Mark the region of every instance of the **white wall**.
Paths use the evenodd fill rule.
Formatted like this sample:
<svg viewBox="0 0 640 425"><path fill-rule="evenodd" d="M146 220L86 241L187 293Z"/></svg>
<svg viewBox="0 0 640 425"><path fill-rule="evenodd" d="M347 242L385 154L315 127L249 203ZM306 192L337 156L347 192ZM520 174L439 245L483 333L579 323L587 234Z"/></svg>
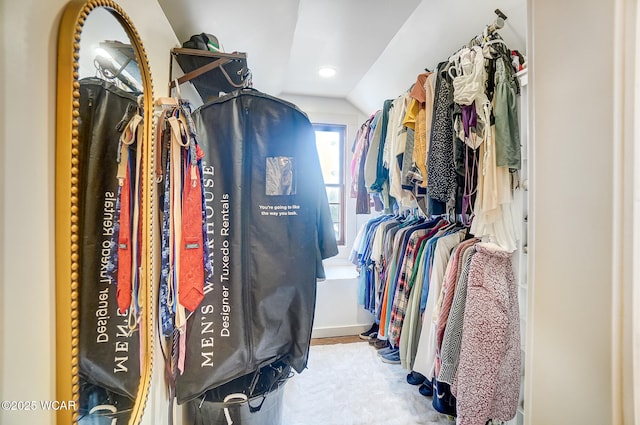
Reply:
<svg viewBox="0 0 640 425"><path fill-rule="evenodd" d="M638 295L637 282L640 277L638 256L640 239L636 233L640 226L640 221L637 216L640 184L640 163L636 162L640 150L638 144L640 133L637 129L640 122L636 118L638 108L638 64L640 43L638 43L638 15L637 0L624 0L617 3L615 26L623 41L623 45L616 47L616 70L620 81L616 90L618 110L614 111L614 127L622 145L617 155L617 162L613 165L618 171L615 175L622 179L619 195L622 199L616 214L619 218L617 229L617 246L622 265L615 268L613 280L620 285L613 290L614 302L613 307L614 328L621 329L613 343L613 370L614 420L627 424L640 424L640 406L634 405L634 401L640 403L640 380L634 378L634 362L640 361L639 351L634 349L634 327L637 334L640 330L640 321L634 319L634 310L637 315L640 306L633 298Z"/></svg>
<svg viewBox="0 0 640 425"><path fill-rule="evenodd" d="M345 140L345 164L350 164L353 156L351 149L359 127L370 116L363 113L346 100L337 98L294 95L283 93L279 97L293 103L306 113L312 123L345 125L347 129ZM340 247L339 258L346 258L356 235L358 226L367 220L370 216L355 216L355 199L349 198L348 193L345 213L346 223L345 245ZM345 182L345 187L351 187L351 176L346 165L344 170ZM376 112L370 111L369 114Z"/></svg>
<svg viewBox="0 0 640 425"><path fill-rule="evenodd" d="M0 58L2 74L0 96L0 241L0 400L55 400L55 360L54 199L55 108L57 31L65 0L28 0L17 2L3 0L0 4L0 33L4 42ZM177 41L156 0L118 0L119 4L132 19L146 47L157 92L166 93L169 51ZM0 410L0 423L4 425L51 424L56 420L53 412L39 410L35 412L8 412Z"/></svg>
<svg viewBox="0 0 640 425"><path fill-rule="evenodd" d="M629 209L631 216L627 229L632 229L631 234L632 243L624 245L629 256L626 269L630 268L630 290L625 291L627 302L631 303L631 326L630 324L631 341L627 350L625 381L624 389L631 394L625 397L625 419L630 416L626 423L640 424L640 354L640 301L640 261L637 261L637 254L640 250L640 122L632 113L631 124L632 149L625 149L625 165L630 163L629 168L633 181L629 198L631 205ZM631 112L640 111L640 88L638 84L640 80L640 8L638 8L637 2L633 2L635 12L627 14L635 25L635 44L632 48L634 55L630 55L630 59L627 66L631 67L629 74L633 75L632 84L626 87L634 87L633 91L629 90L632 105Z"/></svg>
<svg viewBox="0 0 640 425"><path fill-rule="evenodd" d="M529 337L527 356L526 412L529 424L621 424L618 406L619 388L613 378L616 348L620 336L619 318L625 312L612 308L618 302L620 255L617 244L622 205L618 194L621 189L619 161L621 140L619 128L614 125L618 108L616 93L621 82L615 53L621 41L615 40L614 15L618 1L584 0L551 1L530 0L530 114L534 134L531 156L534 165L530 187L532 198L530 242L534 252L530 262L531 290Z"/></svg>
<svg viewBox="0 0 640 425"><path fill-rule="evenodd" d="M612 255L615 231L611 212L616 210L613 193L619 190L614 183L616 145L614 141L614 0L569 0L565 2L530 0L530 60L531 120L535 135L531 158L535 166L530 185L533 195L531 244L535 255L531 255L531 302L530 341L527 359L527 415L529 424L611 424L614 407L612 375L614 328L613 291L617 284L612 277L619 260ZM3 47L0 57L1 86L0 115L0 400L55 400L54 297L54 220L55 76L57 26L65 0L25 0L20 2L0 1L0 31ZM155 0L119 0L126 12L131 16L147 48L157 93L164 96L168 70L168 51L177 42ZM347 114L350 125L348 142L366 116L338 100L289 99L321 121ZM29 423L54 424L54 414L42 411L21 414L0 411L0 423L9 425ZM162 417L165 410L152 395L145 422Z"/></svg>
<svg viewBox="0 0 640 425"><path fill-rule="evenodd" d="M324 261L328 279L317 284L317 302L312 337L319 337L353 335L366 330L373 322L373 317L357 303L358 282L355 267L347 259L359 227L369 219L370 215L355 215L355 200L347 197L345 212L345 245L339 247L339 256ZM347 129L345 141L345 164L350 164L352 157L351 147L359 127L369 117L343 99L282 94L280 97L293 103L307 113L312 123L319 123L345 125ZM346 188L350 187L351 179L346 166L344 171Z"/></svg>
<svg viewBox="0 0 640 425"><path fill-rule="evenodd" d="M4 307L1 300L5 300L5 292L4 288L6 283L5 275L1 271L5 269L5 252L4 248L5 244L5 209L6 203L4 197L0 195L0 307ZM0 96L0 165L4 170L5 158L5 145L6 137L5 132L1 130L5 128L5 103L4 96ZM4 376L5 342L4 333L4 315L0 314L0 376ZM6 93L6 72L5 68L6 60L4 54L0 54L0 93ZM0 29L0 51L4 52L7 50L5 44L5 33L4 29ZM7 12L4 0L0 0L0 17L6 16ZM5 400L4 382L0 379L0 400ZM4 194L5 182L4 173L0 171L0 187ZM1 27L4 28L4 20Z"/></svg>
<svg viewBox="0 0 640 425"><path fill-rule="evenodd" d="M3 136L2 191L3 205L1 278L3 287L1 314L3 356L0 372L1 379L0 400L54 400L55 373L54 326L54 287L53 238L54 228L53 177L55 89L56 25L61 9L61 1L43 2L4 2L2 17L5 44L2 52L5 68L3 83L4 124L1 129ZM42 411L21 413L0 411L0 422L4 424L49 423L54 416Z"/></svg>

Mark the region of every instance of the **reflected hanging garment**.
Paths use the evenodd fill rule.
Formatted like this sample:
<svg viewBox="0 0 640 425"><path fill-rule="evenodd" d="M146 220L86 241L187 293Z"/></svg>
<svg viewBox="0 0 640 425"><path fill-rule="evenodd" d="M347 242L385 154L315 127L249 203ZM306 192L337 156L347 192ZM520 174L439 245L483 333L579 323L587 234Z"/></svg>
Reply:
<svg viewBox="0 0 640 425"><path fill-rule="evenodd" d="M142 136L142 117L135 114L127 124L120 138L120 153L118 157L118 170L117 177L119 186L119 204L117 242L117 299L119 311L123 315L131 306L132 294L136 292L138 279L137 271L138 257L138 234L140 221L139 216L139 186L140 182L139 175L136 171L141 169L141 150L136 148L133 163L130 159L130 149ZM137 304L130 312L130 318L137 316ZM130 179L134 178L133 185Z"/></svg>
<svg viewBox="0 0 640 425"><path fill-rule="evenodd" d="M131 302L131 275L132 269L131 224L130 220L131 212L131 192L129 159L127 154L120 157L124 163L125 173L120 191L120 210L118 218L119 225L117 249L118 254L117 281L117 300L120 313L128 310ZM128 151L128 146L124 146L123 151Z"/></svg>
<svg viewBox="0 0 640 425"><path fill-rule="evenodd" d="M119 137L135 112L137 104L135 94L126 92L103 80L94 78L80 80L80 119L78 131L80 157L79 192L80 245L79 296L80 330L79 355L80 376L88 382L132 398L137 394L140 376L139 352L140 344L138 329L130 331L128 311L118 313L117 294L117 264L118 217L116 204L118 195L117 164ZM132 155L138 151L135 143L131 148Z"/></svg>
<svg viewBox="0 0 640 425"><path fill-rule="evenodd" d="M316 279L324 277L321 260L337 254L337 246L316 147L314 130L306 115L289 103L254 90L242 90L204 105L193 113L196 135L205 155L202 160L204 194L206 209L207 238L213 262L213 277L205 281L203 301L186 322L186 358L184 372L176 378L177 401L183 403L236 378L250 373L281 358L299 372L306 367L316 295Z"/></svg>

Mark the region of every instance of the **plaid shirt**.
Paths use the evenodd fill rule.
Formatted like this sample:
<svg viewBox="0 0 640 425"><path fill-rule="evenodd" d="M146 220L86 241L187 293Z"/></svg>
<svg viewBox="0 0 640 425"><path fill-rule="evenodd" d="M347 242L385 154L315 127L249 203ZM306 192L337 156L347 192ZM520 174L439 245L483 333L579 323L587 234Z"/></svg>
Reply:
<svg viewBox="0 0 640 425"><path fill-rule="evenodd" d="M434 228L415 231L411 236L406 249L393 299L393 304L391 310L388 339L393 346L397 346L399 341L403 322L405 316L411 289L415 279L415 261L421 248L427 240L435 234L440 228L445 226L447 222L443 222L437 224Z"/></svg>
<svg viewBox="0 0 640 425"><path fill-rule="evenodd" d="M385 283L381 305L380 314L380 325L378 335L380 337L386 338L388 333L388 327L390 322L392 302L396 284L404 258L403 254L408 243L404 243L407 232L411 232L410 227L402 227L396 234L393 240L393 251L392 259L388 268Z"/></svg>

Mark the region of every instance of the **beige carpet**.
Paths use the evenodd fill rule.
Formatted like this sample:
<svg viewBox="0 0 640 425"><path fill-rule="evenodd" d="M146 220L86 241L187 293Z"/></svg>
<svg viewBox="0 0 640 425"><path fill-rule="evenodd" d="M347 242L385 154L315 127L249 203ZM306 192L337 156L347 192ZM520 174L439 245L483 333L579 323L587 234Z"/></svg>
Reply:
<svg viewBox="0 0 640 425"><path fill-rule="evenodd" d="M454 425L454 421L434 410L431 406L431 399L420 395L417 388L406 383L407 372L401 366L383 363L377 355L375 350L365 342L358 343L312 346L310 352L308 367L302 374L294 376L285 386L282 425Z"/></svg>

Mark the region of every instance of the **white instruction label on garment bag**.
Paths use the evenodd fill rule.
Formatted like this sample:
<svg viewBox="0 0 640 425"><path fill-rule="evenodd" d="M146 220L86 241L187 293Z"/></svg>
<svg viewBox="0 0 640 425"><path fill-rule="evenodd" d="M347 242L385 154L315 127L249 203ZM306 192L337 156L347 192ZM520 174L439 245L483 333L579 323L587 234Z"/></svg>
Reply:
<svg viewBox="0 0 640 425"><path fill-rule="evenodd" d="M260 211L260 216L276 217L293 216L297 216L300 206L295 204L291 205L257 205Z"/></svg>

